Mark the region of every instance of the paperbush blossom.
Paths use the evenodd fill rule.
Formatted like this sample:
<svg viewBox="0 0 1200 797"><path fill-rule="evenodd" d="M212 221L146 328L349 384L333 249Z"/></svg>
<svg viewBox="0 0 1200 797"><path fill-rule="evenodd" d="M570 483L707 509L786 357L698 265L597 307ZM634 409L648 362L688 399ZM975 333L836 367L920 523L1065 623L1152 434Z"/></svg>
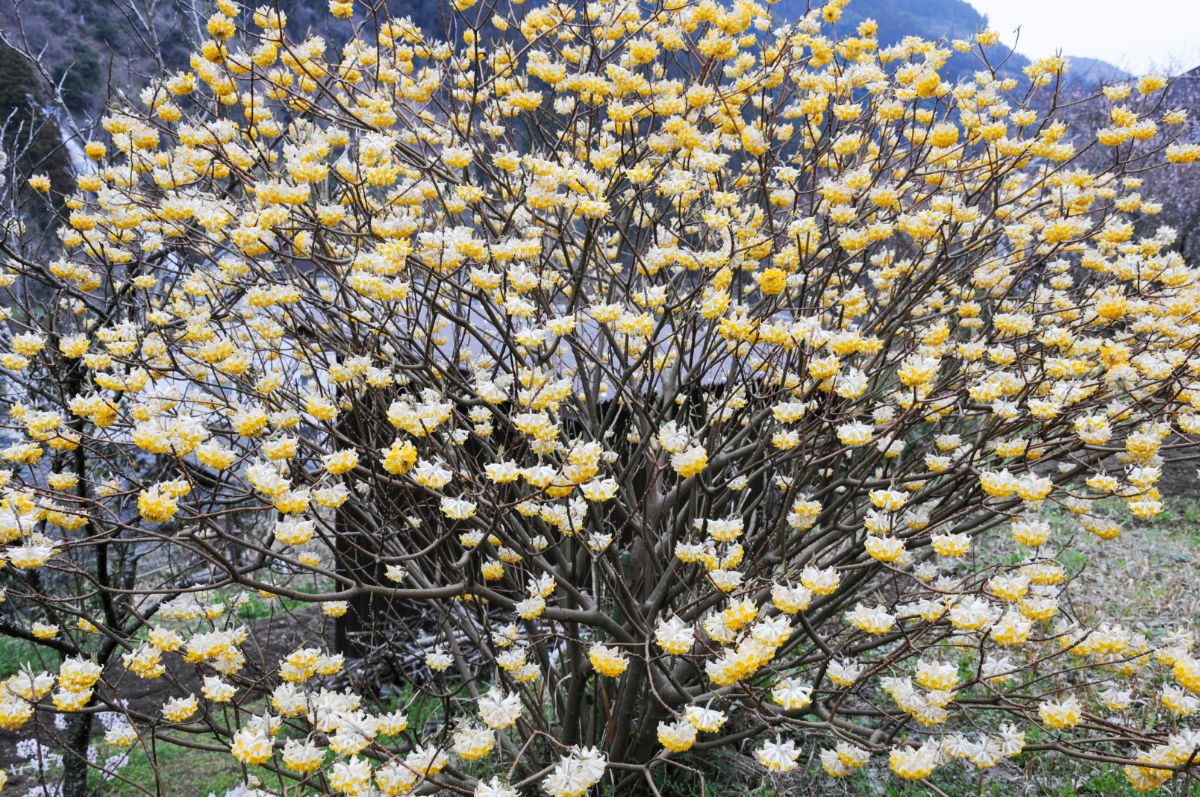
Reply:
<svg viewBox="0 0 1200 797"><path fill-rule="evenodd" d="M960 761L985 770L1026 750L1025 728L1053 737L1053 751L1120 764L1134 788L1152 790L1192 764L1200 664L1186 628L1153 639L1114 623L1083 625L1064 596L1074 575L1058 557L1077 528L1109 541L1122 533L1113 500L1141 519L1162 511L1161 453L1200 434L1199 282L1141 192L1143 170L1198 160L1154 75L1086 99L1106 120L1097 128L1060 104L1064 59L1038 59L1018 77L989 65L955 81L945 68L952 53L992 48L997 37L880 46L874 23L846 26L837 0L786 22L755 2L525 4L456 2L448 40L349 0L329 3L344 46L293 30L282 12L218 0L186 69L160 76L104 117L51 254L4 238L6 428L0 509L0 580L21 633L64 654L56 671L22 671L0 684L0 728L22 729L39 710L87 723L95 705L121 714L104 743L121 749L152 733L200 733L238 760L337 794L457 793L583 795L603 780L627 794L699 750L745 743L768 773L790 772L808 744L834 779L874 761L913 781ZM254 633L241 614L251 606L299 620L307 640L276 661L248 667ZM122 707L120 685L135 677L163 685L157 714ZM367 687L402 671L422 721Z"/></svg>

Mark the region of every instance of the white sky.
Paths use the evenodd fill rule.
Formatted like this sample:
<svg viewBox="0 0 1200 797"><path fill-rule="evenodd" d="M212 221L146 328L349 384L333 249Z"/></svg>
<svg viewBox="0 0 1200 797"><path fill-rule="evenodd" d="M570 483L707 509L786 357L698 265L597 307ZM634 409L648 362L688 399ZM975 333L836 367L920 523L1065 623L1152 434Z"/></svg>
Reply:
<svg viewBox="0 0 1200 797"><path fill-rule="evenodd" d="M1061 49L1062 54L1100 58L1135 74L1156 70L1178 73L1200 65L1200 0L967 0L979 11L987 16L991 27L1002 35L1002 41L1011 46L1015 41L1017 51L1029 57L1049 56ZM1020 37L1014 34L1020 27Z"/></svg>

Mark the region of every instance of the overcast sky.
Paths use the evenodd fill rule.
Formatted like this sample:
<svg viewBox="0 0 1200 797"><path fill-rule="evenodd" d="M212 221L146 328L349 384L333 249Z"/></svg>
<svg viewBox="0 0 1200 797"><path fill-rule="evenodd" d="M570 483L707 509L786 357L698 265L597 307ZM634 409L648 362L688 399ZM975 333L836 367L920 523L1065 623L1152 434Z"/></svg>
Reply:
<svg viewBox="0 0 1200 797"><path fill-rule="evenodd" d="M987 16L992 28L1002 34L1004 42L1011 45L1015 40L1019 52L1031 57L1052 55L1057 50L1068 56L1075 55L1099 58L1138 74L1154 69L1178 72L1200 65L1200 0L967 0L978 10ZM1018 27L1020 31L1019 41L1014 33Z"/></svg>

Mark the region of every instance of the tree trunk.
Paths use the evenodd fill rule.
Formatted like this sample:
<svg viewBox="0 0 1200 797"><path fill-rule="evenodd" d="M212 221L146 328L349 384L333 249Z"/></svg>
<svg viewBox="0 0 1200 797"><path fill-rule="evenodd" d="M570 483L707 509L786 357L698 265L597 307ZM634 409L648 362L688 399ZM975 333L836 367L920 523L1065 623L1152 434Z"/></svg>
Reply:
<svg viewBox="0 0 1200 797"><path fill-rule="evenodd" d="M88 751L93 721L93 715L89 713L77 713L68 718L64 741L62 797L88 797Z"/></svg>

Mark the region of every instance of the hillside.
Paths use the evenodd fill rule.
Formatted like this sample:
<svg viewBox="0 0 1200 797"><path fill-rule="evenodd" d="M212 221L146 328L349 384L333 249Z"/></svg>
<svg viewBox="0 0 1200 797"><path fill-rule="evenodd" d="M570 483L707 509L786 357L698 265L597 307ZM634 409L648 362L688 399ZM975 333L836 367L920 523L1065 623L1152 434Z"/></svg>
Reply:
<svg viewBox="0 0 1200 797"><path fill-rule="evenodd" d="M0 28L8 40L25 52L40 52L48 80L61 84L64 101L74 113L95 113L112 92L139 87L147 74L184 67L193 44L208 37L203 28L212 3L146 3L121 0L43 0L35 4L18 0L0 0ZM307 31L326 36L332 46L339 48L342 42L335 36L327 0L273 0L268 4L287 12L290 30L299 36ZM386 0L391 14L400 17L407 16L426 29L442 29L442 0ZM249 0L242 4L251 9L260 3Z"/></svg>
<svg viewBox="0 0 1200 797"><path fill-rule="evenodd" d="M929 40L972 39L976 33L987 26L987 20L964 0L853 0L843 17L846 24L856 25L864 19L871 18L878 22L880 44L885 47L895 44L905 37L915 35ZM1030 62L1027 58L1001 44L989 49L988 58L994 65L1004 64L1004 71L1015 76L1021 76L1021 69ZM948 73L956 78L967 75L980 67L977 54L955 54L948 63Z"/></svg>
<svg viewBox="0 0 1200 797"><path fill-rule="evenodd" d="M0 30L23 50L42 52L48 78L61 83L64 99L74 112L96 112L110 91L138 85L155 67L180 68L186 63L189 41L204 39L204 4L106 2L102 0L44 0L35 4L18 0L0 0ZM890 46L910 34L929 39L969 38L986 25L986 19L964 0L852 0L837 27L850 32L863 20L871 17L878 23L881 45ZM278 6L288 13L290 29L297 34L309 31L327 36L334 47L342 44L333 36L327 0L278 0ZM442 30L443 0L386 0L392 15L409 17L428 30ZM1112 79L1123 74L1111 65L1091 59L1078 59L1077 76L1092 79ZM773 8L780 19L794 18L807 10L807 0L780 0ZM949 63L949 73L960 76L978 68L974 55L955 55ZM1029 59L1013 53L1005 65L1010 72L1018 75ZM1008 48L997 45L990 54L997 63L1010 54Z"/></svg>
<svg viewBox="0 0 1200 797"><path fill-rule="evenodd" d="M865 19L874 19L878 25L878 35L881 46L892 46L907 36L917 36L931 40L972 39L975 33L987 27L987 19L965 0L852 0L838 24L840 31L851 31ZM1099 59L1072 56L1070 77L1085 84L1123 80L1128 76L1124 71ZM996 65L1003 63L1005 72L1020 77L1022 69L1031 62L1028 58L1003 43L988 50L989 61ZM948 73L956 78L968 75L979 67L977 56L973 54L956 54L949 60ZM777 14L787 17L803 13L806 7L804 0L782 0L774 6Z"/></svg>
<svg viewBox="0 0 1200 797"><path fill-rule="evenodd" d="M987 19L964 0L853 0L843 14L841 24L855 26L864 19L871 18L878 22L880 43L884 46L895 44L906 36L914 35L931 40L960 38L969 39L987 25ZM1018 55L1016 66L1028 64L1028 59Z"/></svg>

